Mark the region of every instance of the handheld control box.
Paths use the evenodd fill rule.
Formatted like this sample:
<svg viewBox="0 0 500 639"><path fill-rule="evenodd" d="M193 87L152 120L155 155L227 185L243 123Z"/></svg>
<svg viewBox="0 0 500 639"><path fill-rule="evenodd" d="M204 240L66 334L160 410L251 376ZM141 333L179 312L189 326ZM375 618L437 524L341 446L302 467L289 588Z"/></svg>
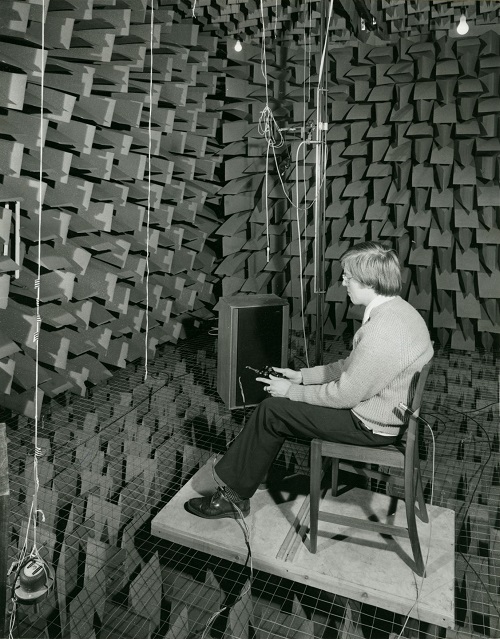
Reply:
<svg viewBox="0 0 500 639"><path fill-rule="evenodd" d="M246 366L246 368L252 370L256 373L258 377L265 377L269 378L271 374L275 377L280 378L284 378L285 376L283 374L278 372L274 370L271 366L266 365L261 369L260 370L250 367L251 366Z"/></svg>

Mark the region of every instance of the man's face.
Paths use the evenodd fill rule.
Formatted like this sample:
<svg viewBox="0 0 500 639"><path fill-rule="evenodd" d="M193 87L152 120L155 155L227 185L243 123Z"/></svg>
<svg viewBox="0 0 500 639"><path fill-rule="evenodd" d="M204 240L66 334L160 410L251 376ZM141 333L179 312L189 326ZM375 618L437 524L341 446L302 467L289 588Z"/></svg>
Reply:
<svg viewBox="0 0 500 639"><path fill-rule="evenodd" d="M372 300L373 289L366 287L355 279L346 270L342 275L342 285L346 287L348 295L352 303L356 305L360 304L365 306Z"/></svg>

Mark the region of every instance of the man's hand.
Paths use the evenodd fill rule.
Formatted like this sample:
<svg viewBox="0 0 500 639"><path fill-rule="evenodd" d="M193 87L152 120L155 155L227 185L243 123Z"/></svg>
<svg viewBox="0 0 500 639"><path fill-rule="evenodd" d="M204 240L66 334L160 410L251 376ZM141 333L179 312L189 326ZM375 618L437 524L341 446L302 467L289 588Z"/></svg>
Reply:
<svg viewBox="0 0 500 639"><path fill-rule="evenodd" d="M280 373L291 382L295 384L302 384L302 375L301 371L295 371L289 368L279 368L274 366L272 367L276 372Z"/></svg>
<svg viewBox="0 0 500 639"><path fill-rule="evenodd" d="M255 380L265 384L264 390L269 393L273 397L285 397L290 387L292 382L287 379L279 378L275 377L271 375L269 379L259 377Z"/></svg>

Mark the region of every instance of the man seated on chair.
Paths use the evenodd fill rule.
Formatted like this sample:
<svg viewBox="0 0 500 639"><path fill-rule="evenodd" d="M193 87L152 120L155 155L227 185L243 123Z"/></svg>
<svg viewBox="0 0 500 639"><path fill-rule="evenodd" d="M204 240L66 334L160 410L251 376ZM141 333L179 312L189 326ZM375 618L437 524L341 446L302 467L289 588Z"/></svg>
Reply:
<svg viewBox="0 0 500 639"><path fill-rule="evenodd" d="M263 480L286 438L295 437L309 439L318 438L329 441L367 446L383 446L393 443L403 434L406 424L398 403L411 404L419 372L432 357L433 350L427 326L419 313L398 295L401 288L401 269L396 253L376 242L364 242L350 248L341 259L343 269L342 282L352 303L365 307L362 325L354 336L352 350L347 358L330 364L298 370L272 367L285 377L258 378L270 396L260 403L221 459L213 466L214 477L219 487L213 495L190 499L185 508L192 514L209 519L228 517L238 518L250 512L250 500Z"/></svg>

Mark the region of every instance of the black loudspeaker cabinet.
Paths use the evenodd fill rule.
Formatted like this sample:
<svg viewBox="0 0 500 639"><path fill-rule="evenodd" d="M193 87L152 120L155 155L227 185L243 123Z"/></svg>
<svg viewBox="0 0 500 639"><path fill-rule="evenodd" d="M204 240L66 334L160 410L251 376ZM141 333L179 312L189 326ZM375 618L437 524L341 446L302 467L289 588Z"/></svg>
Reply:
<svg viewBox="0 0 500 639"><path fill-rule="evenodd" d="M267 396L263 383L254 381L258 374L252 369L261 370L266 366L276 366L283 367L287 365L289 310L287 302L273 294L260 294L256 295L238 295L222 297L219 302L217 391L229 409L256 405Z"/></svg>

